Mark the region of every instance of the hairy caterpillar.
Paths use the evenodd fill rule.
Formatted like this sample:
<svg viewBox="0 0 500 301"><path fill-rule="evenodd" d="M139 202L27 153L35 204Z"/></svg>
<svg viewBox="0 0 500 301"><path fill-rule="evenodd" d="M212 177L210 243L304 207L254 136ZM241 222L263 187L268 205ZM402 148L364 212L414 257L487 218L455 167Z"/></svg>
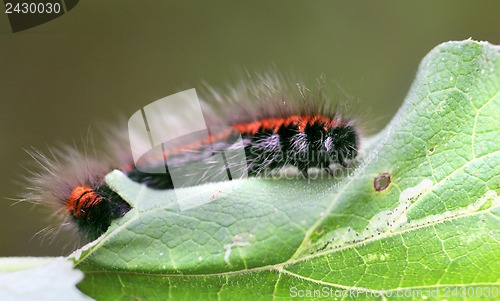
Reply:
<svg viewBox="0 0 500 301"><path fill-rule="evenodd" d="M203 112L209 126L226 125L222 130L210 132L204 139L192 139L168 150L164 150L161 155L169 162L165 173L151 173L138 169L130 153L130 145L126 128L110 130L105 154L90 156L71 148L51 152L51 157L35 150L30 153L42 168L32 173L30 179L31 185L23 199L39 203L47 203L53 205L62 221L62 225L81 234L83 241L93 240L106 231L112 220L123 216L131 209L130 205L108 186L104 180L105 175L114 169L119 169L134 181L144 184L153 189L173 189L175 185L168 169L174 167L182 167L197 160L209 158L214 154L230 148L234 139L241 137L243 151L246 159L237 167L250 176L258 176L266 171L294 165L303 176L307 177L309 168L319 168L329 172L332 165L344 167L358 155L360 139L356 124L352 120L344 118L338 111L335 103L325 95L323 89L309 90L295 81L289 82L277 74L267 74L230 88L228 92L221 93L209 87L204 95ZM177 116L162 116L166 129L174 131L183 124ZM146 157L146 165L164 165L165 161ZM218 169L208 169L209 173L224 172ZM186 172L185 177L189 179L190 173Z"/></svg>

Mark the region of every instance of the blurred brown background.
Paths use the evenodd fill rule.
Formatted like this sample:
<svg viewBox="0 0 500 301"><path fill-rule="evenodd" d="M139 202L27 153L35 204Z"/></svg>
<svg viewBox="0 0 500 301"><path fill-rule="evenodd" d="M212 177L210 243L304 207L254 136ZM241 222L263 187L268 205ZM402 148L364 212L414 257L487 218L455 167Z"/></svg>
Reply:
<svg viewBox="0 0 500 301"><path fill-rule="evenodd" d="M91 125L94 130L104 123L114 123L122 117L128 117L146 104L185 88L197 87L203 79L215 86L221 86L242 67L252 72L265 70L272 66L287 72L293 72L310 81L324 72L329 80L334 80L355 100L351 107L369 117L370 132L375 132L383 127L397 110L410 86L419 62L426 53L438 44L450 40L475 39L500 44L500 2L496 1L293 1L247 1L239 3L232 1L149 1L121 0L117 1L82 1L67 14L37 27L13 34L5 14L0 12L0 134L2 138L0 150L0 256L49 255L62 255L63 238L55 244L42 243L34 234L49 224L46 214L29 204L15 204L4 198L15 197L23 189L17 182L25 172L20 165L31 161L22 148L34 147L45 149L46 145L79 142Z"/></svg>

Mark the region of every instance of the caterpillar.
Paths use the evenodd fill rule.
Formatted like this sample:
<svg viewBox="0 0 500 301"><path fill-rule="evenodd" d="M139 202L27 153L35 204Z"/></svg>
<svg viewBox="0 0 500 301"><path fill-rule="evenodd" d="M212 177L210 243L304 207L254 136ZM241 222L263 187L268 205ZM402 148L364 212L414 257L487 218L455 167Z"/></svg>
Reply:
<svg viewBox="0 0 500 301"><path fill-rule="evenodd" d="M267 171L294 165L303 177L307 177L309 168L319 168L331 174L331 166L347 167L357 156L360 145L360 135L355 122L342 116L335 103L326 95L321 87L315 90L309 90L302 85L274 73L255 77L235 85L222 93L208 86L203 96L202 109L209 128L223 125L222 130L209 132L201 139L192 139L170 149L164 149L160 155L168 162L164 173L150 173L138 167L131 154L130 141L135 139L126 127L109 130L106 145L107 153L93 156L69 147L59 150L50 150L50 156L34 149L30 153L41 168L37 171L32 170L27 191L22 199L37 203L50 204L65 227L80 234L83 242L94 240L106 231L113 220L123 217L132 207L104 182L105 175L114 169L121 170L133 181L146 185L152 189L173 189L175 185L169 168L181 168L195 161L210 158L215 153L221 153L234 146L233 142L239 138L241 142L239 151L243 152L245 159L236 167L242 172L251 176L258 176ZM181 118L174 116L162 116L166 129L174 131L183 124ZM145 164L153 168L157 165L165 165L165 161L146 157ZM208 171L212 173L225 172L217 168ZM190 173L186 172L185 177L190 179Z"/></svg>

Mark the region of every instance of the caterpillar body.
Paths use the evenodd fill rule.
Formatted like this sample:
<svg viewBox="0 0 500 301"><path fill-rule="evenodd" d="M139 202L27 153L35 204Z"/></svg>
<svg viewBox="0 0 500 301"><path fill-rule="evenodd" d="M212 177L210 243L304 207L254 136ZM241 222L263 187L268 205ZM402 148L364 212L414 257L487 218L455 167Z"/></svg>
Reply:
<svg viewBox="0 0 500 301"><path fill-rule="evenodd" d="M181 146L162 152L169 163L165 173L149 173L137 168L131 155L128 134L125 130L110 130L107 146L108 154L89 156L69 147L62 150L51 150L51 158L36 149L30 153L42 168L38 171L34 171L29 179L31 183L23 199L38 203L48 203L54 207L64 226L79 233L82 242L94 240L107 230L112 220L123 217L132 207L105 183L104 176L114 169L119 169L134 181L146 185L152 189L173 189L175 185L168 168L181 167L195 161L208 158L215 153L223 151L231 147L234 140L240 136L245 159L238 168L251 176L258 176L264 172L288 166L295 166L302 175L307 178L309 168L318 168L331 172L331 165L346 167L358 154L360 136L355 122L342 116L337 110L335 102L326 97L321 89L313 93L300 85L289 84L283 77L273 74L259 77L238 85L224 94L209 88L204 98L203 109L209 124L226 125L223 130L209 133L204 139L190 141L185 148ZM174 116L163 116L167 125L174 128L182 123ZM148 164L165 164L165 160L158 163L151 159Z"/></svg>

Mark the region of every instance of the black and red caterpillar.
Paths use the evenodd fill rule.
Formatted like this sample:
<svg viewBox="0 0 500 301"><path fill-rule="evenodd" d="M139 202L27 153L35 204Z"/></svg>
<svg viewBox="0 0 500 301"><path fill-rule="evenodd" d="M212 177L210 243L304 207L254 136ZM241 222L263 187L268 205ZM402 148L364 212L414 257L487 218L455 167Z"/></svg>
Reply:
<svg viewBox="0 0 500 301"><path fill-rule="evenodd" d="M258 175L266 171L288 166L296 166L305 178L309 168L320 168L330 172L331 164L339 164L345 167L350 161L356 157L358 150L358 135L353 124L335 116L329 117L318 115L293 115L286 117L268 118L251 122L233 124L226 130L209 137L206 141L196 142L201 153L210 144L210 152L221 152L231 145L227 141L233 141L241 134L246 160L245 172L252 176ZM170 189L174 188L169 174L156 174L143 172L135 168L131 168L127 173L130 179L140 183L144 183L154 189ZM166 156L177 156L181 162L190 162L189 157L193 156L192 152L177 152L173 154L166 154Z"/></svg>
<svg viewBox="0 0 500 301"><path fill-rule="evenodd" d="M167 167L181 167L201 157L205 158L227 149L236 138L241 137L242 144L246 160L241 167L247 175L256 176L266 171L277 169L287 166L295 166L303 176L307 177L309 168L318 168L331 172L330 167L336 165L345 167L357 156L359 148L359 136L355 123L351 120L342 118L336 110L335 105L321 93L314 95L300 85L295 87L287 85L281 77L277 76L262 77L250 84L243 84L226 94L211 91L207 101L209 110L203 113L209 115L207 119L226 126L222 131L211 133L205 138L197 141L190 141L189 153L178 148L163 152L163 156L173 163L166 167L168 172L156 174L141 171L136 168L131 157L128 139L123 139L126 135L122 133L110 135L109 143L112 154L105 164L101 159L87 157L72 149L59 153L59 158L49 159L38 151L31 155L43 166L44 171L37 173L31 178L33 186L24 198L39 203L51 203L62 213L63 225L69 225L83 236L83 241L93 240L106 231L112 220L123 216L131 209L130 205L107 186L103 179L105 175L115 168L127 174L131 180L144 184L153 189L174 189L174 184ZM172 127L176 126L175 117L167 117ZM163 161L156 164L165 164Z"/></svg>

